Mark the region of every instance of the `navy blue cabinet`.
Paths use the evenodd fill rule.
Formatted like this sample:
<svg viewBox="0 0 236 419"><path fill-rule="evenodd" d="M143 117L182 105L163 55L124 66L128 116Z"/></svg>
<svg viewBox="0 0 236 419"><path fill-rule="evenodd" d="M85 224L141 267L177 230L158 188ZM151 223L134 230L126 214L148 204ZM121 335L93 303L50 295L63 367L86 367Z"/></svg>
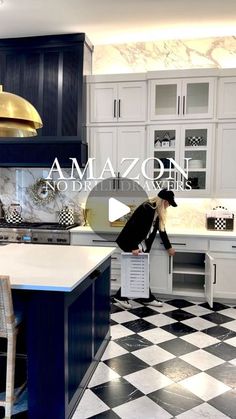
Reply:
<svg viewBox="0 0 236 419"><path fill-rule="evenodd" d="M28 377L28 419L40 419L45 418L68 419L72 417L78 403L103 353L110 338L110 258L104 262L78 286L72 292L20 291L27 300L27 323L26 327L27 343Z"/></svg>
<svg viewBox="0 0 236 419"><path fill-rule="evenodd" d="M63 145L69 138L73 146L73 141L84 144L86 149L86 132L85 128L86 116L86 101L85 76L91 73L93 48L84 34L73 34L69 35L61 35L6 39L0 39L0 83L6 91L20 95L31 102L39 112L43 121L43 127L38 133L39 139L50 140L54 147L53 154L56 155L57 143ZM22 143L28 161L24 161L17 151L13 160L7 161L3 156L6 150L10 150L11 138L0 142L0 166L41 166L43 161L37 161L40 149L36 141L36 159L32 159L32 155L29 144L36 140L32 138L24 142L20 139L17 141ZM79 146L77 155L69 155L75 157L82 166L86 163L87 155L81 154ZM53 161L50 156L43 163L45 167L50 167ZM59 157L63 158L61 151ZM72 146L71 151L75 152Z"/></svg>

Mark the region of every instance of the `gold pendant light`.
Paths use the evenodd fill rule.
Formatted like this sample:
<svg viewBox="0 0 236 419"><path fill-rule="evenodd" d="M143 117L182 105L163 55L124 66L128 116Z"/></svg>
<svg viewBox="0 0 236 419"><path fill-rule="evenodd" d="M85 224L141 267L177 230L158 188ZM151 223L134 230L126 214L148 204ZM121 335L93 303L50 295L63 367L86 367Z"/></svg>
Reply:
<svg viewBox="0 0 236 419"><path fill-rule="evenodd" d="M36 129L41 128L43 125L40 116L37 111L32 104L23 98L17 95L3 91L1 84L0 86L0 137L30 137L38 135Z"/></svg>

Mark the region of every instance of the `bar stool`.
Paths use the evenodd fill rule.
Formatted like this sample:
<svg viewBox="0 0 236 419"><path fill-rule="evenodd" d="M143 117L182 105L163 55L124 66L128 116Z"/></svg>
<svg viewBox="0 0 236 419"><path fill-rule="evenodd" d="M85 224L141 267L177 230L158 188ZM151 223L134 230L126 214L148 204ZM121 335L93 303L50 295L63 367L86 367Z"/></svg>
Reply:
<svg viewBox="0 0 236 419"><path fill-rule="evenodd" d="M7 357L6 380L6 393L5 400L0 400L0 406L3 406L5 409L5 419L10 419L12 415L12 410L14 402L14 389L15 369L16 347L16 340L18 329L18 322L14 314L12 298L10 283L8 276L0 276L0 337L7 339Z"/></svg>

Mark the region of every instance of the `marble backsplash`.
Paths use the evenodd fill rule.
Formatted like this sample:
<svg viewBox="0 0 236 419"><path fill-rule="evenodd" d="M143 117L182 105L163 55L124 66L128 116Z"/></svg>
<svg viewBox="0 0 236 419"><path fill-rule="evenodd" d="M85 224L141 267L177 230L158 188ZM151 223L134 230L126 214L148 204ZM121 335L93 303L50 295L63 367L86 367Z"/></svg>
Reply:
<svg viewBox="0 0 236 419"><path fill-rule="evenodd" d="M5 207L8 207L11 203L16 202L20 204L22 208L22 215L24 220L29 221L37 221L58 222L58 213L63 206L69 204L73 206L77 217L77 221L81 220L81 213L85 203L87 195L84 191L77 192L73 191L72 182L67 181L67 191L60 191L50 203L40 206L35 204L30 195L28 188L41 178L45 178L48 174L48 169L38 169L34 168L24 169L0 168L0 197ZM169 207L168 211L167 228L183 229L187 228L194 229L200 229L205 228L206 212L218 205L226 207L236 215L236 199L218 199L178 198L177 196L176 200L178 204L177 208Z"/></svg>
<svg viewBox="0 0 236 419"><path fill-rule="evenodd" d="M176 69L209 68L236 68L236 36L230 36L228 37L219 37L198 39L180 40L163 40L148 42L141 42L121 44L96 45L94 50L93 59L93 74L103 74L128 73Z"/></svg>
<svg viewBox="0 0 236 419"><path fill-rule="evenodd" d="M39 179L44 178L48 175L48 169L34 168L24 169L0 168L0 197L5 209L12 203L20 203L22 210L22 216L25 221L37 221L58 222L58 214L64 205L69 205L73 207L75 212L77 215L79 220L81 215L82 209L81 205L85 200L83 192L78 192L72 191L71 183L67 182L68 187L66 191L60 191L55 195L55 199L48 203L43 205L36 204L29 193L29 188L36 183Z"/></svg>

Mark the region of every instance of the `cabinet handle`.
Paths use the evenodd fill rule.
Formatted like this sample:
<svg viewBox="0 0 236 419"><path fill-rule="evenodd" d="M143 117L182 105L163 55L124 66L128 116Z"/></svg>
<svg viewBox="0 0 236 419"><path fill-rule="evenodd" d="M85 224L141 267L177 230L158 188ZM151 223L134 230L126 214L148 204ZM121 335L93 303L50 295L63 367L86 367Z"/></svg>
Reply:
<svg viewBox="0 0 236 419"><path fill-rule="evenodd" d="M172 245L179 245L186 246L186 243L180 243L176 242L175 244L173 241Z"/></svg>
<svg viewBox="0 0 236 419"><path fill-rule="evenodd" d="M113 187L112 185L113 190L116 190L116 180L114 177L113 182Z"/></svg>
<svg viewBox="0 0 236 419"><path fill-rule="evenodd" d="M232 248L236 248L236 245L232 245Z"/></svg>
<svg viewBox="0 0 236 419"><path fill-rule="evenodd" d="M121 101L119 98L118 105L118 116L120 119L121 115Z"/></svg>
<svg viewBox="0 0 236 419"><path fill-rule="evenodd" d="M183 96L183 115L185 115L185 96Z"/></svg>
<svg viewBox="0 0 236 419"><path fill-rule="evenodd" d="M169 256L169 274L171 274L171 256Z"/></svg>
<svg viewBox="0 0 236 419"><path fill-rule="evenodd" d="M178 96L178 101L177 110L178 116L180 112L180 96Z"/></svg>
<svg viewBox="0 0 236 419"><path fill-rule="evenodd" d="M214 280L213 284L216 284L216 264L213 264L214 268Z"/></svg>
<svg viewBox="0 0 236 419"><path fill-rule="evenodd" d="M118 260L118 257L111 257L111 260Z"/></svg>
<svg viewBox="0 0 236 419"><path fill-rule="evenodd" d="M117 185L118 190L120 187L120 173L119 171L117 177L118 178Z"/></svg>
<svg viewBox="0 0 236 419"><path fill-rule="evenodd" d="M102 240L97 239L93 239L92 242L103 243L103 242L106 243L115 243L115 241L109 240L104 240L100 239Z"/></svg>
<svg viewBox="0 0 236 419"><path fill-rule="evenodd" d="M113 112L114 118L116 118L116 102L118 101L114 100L114 114Z"/></svg>

